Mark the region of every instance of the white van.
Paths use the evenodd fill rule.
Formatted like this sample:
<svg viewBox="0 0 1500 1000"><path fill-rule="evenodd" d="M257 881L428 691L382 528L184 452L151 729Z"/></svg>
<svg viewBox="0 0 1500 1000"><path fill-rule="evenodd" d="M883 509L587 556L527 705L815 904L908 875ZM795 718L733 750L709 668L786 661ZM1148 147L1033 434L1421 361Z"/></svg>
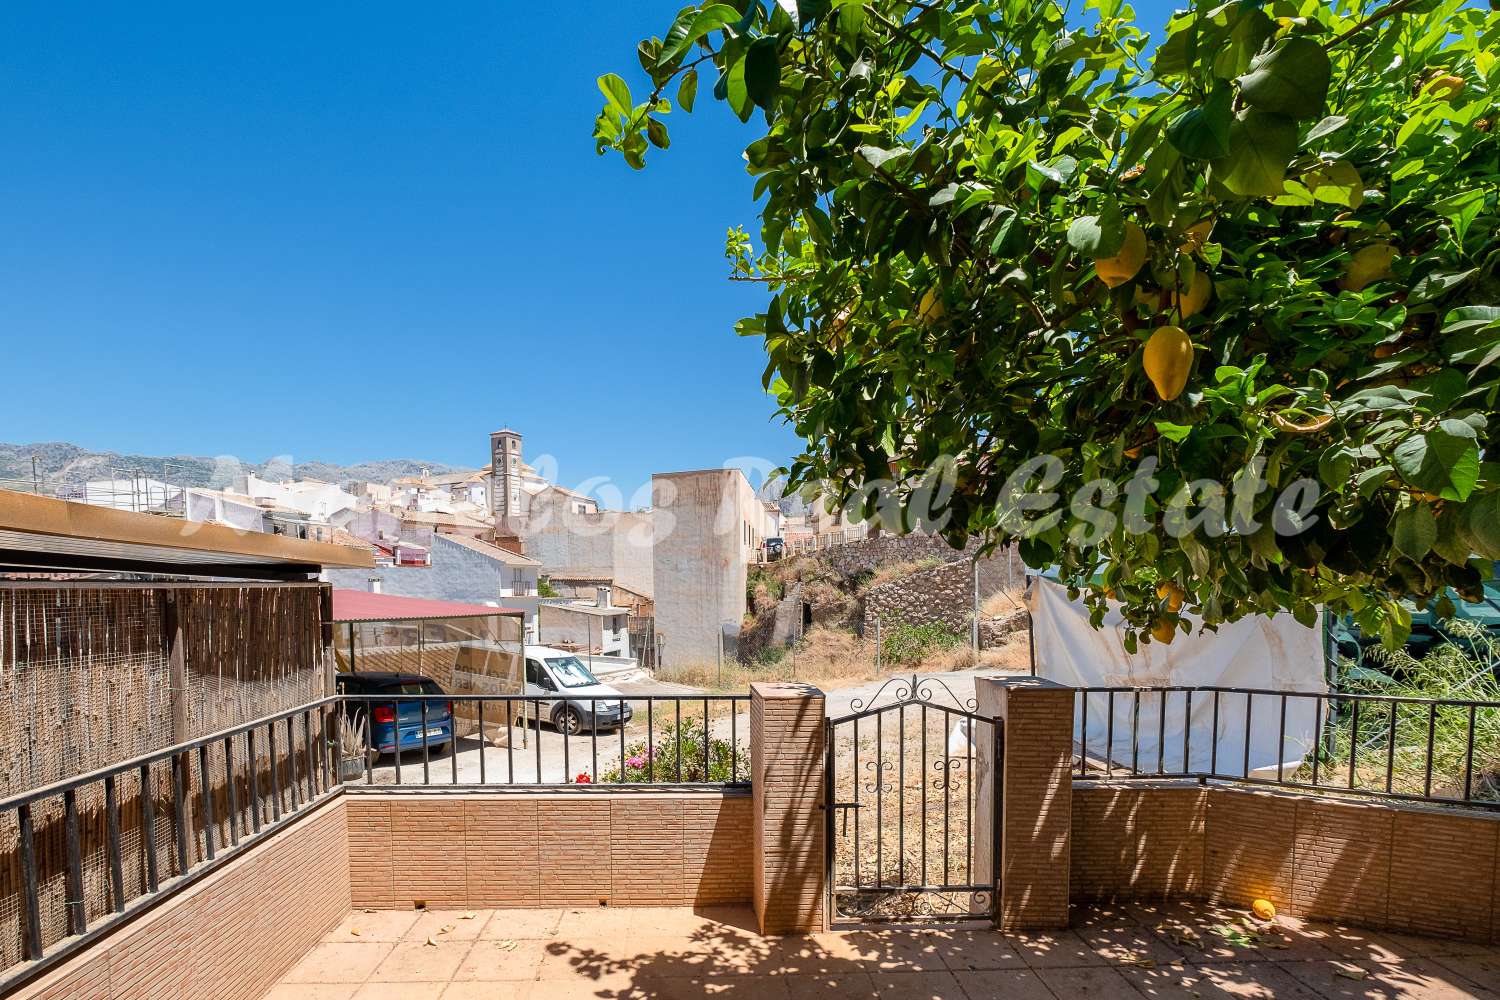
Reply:
<svg viewBox="0 0 1500 1000"><path fill-rule="evenodd" d="M542 700L541 714L559 731L571 735L586 730L614 729L624 725L632 716L631 706L619 690L597 680L589 670L585 662L573 653L545 646L527 645L525 649L525 696Z"/></svg>

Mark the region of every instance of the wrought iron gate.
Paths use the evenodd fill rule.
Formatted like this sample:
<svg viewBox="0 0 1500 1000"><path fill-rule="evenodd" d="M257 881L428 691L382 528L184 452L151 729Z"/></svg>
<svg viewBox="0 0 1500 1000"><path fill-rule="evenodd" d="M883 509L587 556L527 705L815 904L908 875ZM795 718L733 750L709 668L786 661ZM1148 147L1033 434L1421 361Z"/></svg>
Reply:
<svg viewBox="0 0 1500 1000"><path fill-rule="evenodd" d="M853 701L851 714L827 720L826 811L828 905L832 924L980 919L994 917L999 825L998 769L1003 753L1003 723L976 714L974 700L959 700L940 678L915 676L889 680L867 702Z"/></svg>

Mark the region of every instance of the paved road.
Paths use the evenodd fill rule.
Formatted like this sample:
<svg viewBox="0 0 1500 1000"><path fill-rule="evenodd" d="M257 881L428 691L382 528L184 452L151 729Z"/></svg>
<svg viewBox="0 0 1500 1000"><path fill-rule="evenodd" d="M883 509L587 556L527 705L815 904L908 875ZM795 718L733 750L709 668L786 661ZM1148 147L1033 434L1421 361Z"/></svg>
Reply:
<svg viewBox="0 0 1500 1000"><path fill-rule="evenodd" d="M503 746L504 725L487 724L491 745L482 745L477 733L458 740L455 783L455 756L446 749L429 755L427 780L435 784L509 783L514 770L514 783L537 784L539 774L545 783L573 782L580 773L595 777L618 767L621 745L619 729L565 737L549 724L522 726L518 720L509 731L511 746ZM911 675L894 676L827 692L826 713L834 718L854 712L856 700L863 707L886 705L909 695ZM996 671L955 671L920 675L918 695L933 703L960 709L974 697L974 678ZM679 684L646 680L616 684L623 694L681 694L683 718L701 717L703 703L690 700L702 690ZM748 747L749 721L747 707L732 719L726 715L713 718L709 729L714 738L728 740L733 736L743 749ZM624 735L627 751L646 740L646 714L643 701L633 704L635 714ZM420 751L407 751L401 758L401 783L408 784L423 782L423 759ZM372 772L375 784L396 783L395 761L387 755ZM655 717L659 733L663 721L673 718L672 702L658 702ZM748 771L748 751L742 766Z"/></svg>

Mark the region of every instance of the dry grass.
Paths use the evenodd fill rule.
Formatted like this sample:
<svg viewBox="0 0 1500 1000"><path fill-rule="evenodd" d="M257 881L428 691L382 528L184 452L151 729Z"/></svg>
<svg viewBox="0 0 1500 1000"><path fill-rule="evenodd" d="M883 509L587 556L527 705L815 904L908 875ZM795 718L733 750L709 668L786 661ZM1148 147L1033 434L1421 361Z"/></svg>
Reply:
<svg viewBox="0 0 1500 1000"><path fill-rule="evenodd" d="M828 690L849 687L893 673L889 665L877 672L873 640L863 639L843 630L816 625L777 661L747 665L734 662L683 665L657 671L656 679L722 692L742 693L751 682L797 680ZM976 661L968 645L933 653L913 667L903 667L901 673L952 671L980 668L1022 671L1029 669L1029 651L1026 633L1016 633L1006 645L982 651Z"/></svg>
<svg viewBox="0 0 1500 1000"><path fill-rule="evenodd" d="M1004 590L998 591L986 599L981 605L981 613L988 617L1002 617L1010 614L1025 607L1023 590Z"/></svg>

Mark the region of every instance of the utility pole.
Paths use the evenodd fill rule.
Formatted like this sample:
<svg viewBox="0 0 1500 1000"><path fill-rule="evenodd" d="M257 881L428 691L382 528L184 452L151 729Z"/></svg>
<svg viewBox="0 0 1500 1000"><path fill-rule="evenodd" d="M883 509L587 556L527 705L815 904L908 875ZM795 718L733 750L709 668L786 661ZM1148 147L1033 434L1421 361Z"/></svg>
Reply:
<svg viewBox="0 0 1500 1000"><path fill-rule="evenodd" d="M972 564L972 589L973 601L972 606L971 639L973 655L977 664L979 652L979 628L980 606L979 573L978 558L976 557Z"/></svg>

